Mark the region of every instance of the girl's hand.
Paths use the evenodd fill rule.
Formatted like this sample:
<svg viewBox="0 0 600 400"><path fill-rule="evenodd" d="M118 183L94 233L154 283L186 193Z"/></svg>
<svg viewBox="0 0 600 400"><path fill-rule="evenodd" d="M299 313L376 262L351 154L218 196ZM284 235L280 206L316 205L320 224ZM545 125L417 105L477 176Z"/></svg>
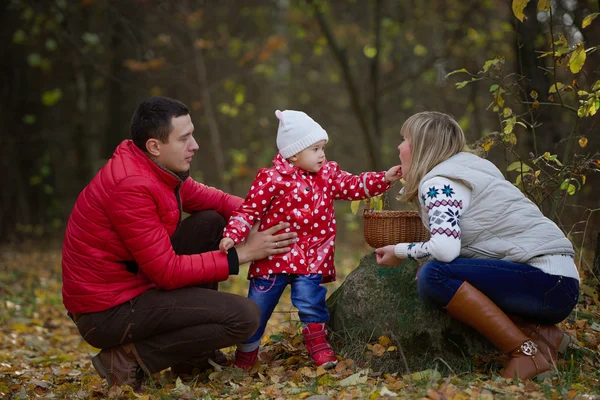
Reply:
<svg viewBox="0 0 600 400"><path fill-rule="evenodd" d="M219 245L219 249L222 253L227 254L228 254L228 249L232 248L234 245L234 241L230 238L223 238L220 243Z"/></svg>
<svg viewBox="0 0 600 400"><path fill-rule="evenodd" d="M402 178L403 177L402 170L402 166L400 165L396 165L388 170L385 174L385 176L386 182L391 183L396 181Z"/></svg>
<svg viewBox="0 0 600 400"><path fill-rule="evenodd" d="M394 252L394 245L389 245L375 250L376 254L376 260L379 265L387 267L396 266L400 265L404 260L397 257Z"/></svg>

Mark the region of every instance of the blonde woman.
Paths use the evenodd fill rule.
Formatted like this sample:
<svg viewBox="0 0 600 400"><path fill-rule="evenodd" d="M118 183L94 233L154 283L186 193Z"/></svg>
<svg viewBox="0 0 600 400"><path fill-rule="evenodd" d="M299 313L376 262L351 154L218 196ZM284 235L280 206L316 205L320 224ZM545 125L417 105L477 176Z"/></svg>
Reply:
<svg viewBox="0 0 600 400"><path fill-rule="evenodd" d="M400 130L404 140L398 147L405 184L402 199L417 204L423 221L432 235L429 241L418 243L401 243L376 249L377 262L383 266L397 266L408 257L424 263L417 275L419 296L425 301L444 308L450 316L476 329L500 349L511 356L502 373L502 377L526 379L538 375L548 375L558 354L566 349L569 339L555 324L565 319L576 305L579 291L579 276L574 261L574 249L562 231L513 185L505 180L501 172L490 162L467 152L464 133L456 121L448 115L437 112L421 112L410 117Z"/></svg>

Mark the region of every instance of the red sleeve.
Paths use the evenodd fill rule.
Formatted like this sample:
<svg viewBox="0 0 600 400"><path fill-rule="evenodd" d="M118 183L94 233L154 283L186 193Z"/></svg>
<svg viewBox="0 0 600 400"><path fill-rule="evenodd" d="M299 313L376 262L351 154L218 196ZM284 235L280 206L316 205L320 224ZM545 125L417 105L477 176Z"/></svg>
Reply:
<svg viewBox="0 0 600 400"><path fill-rule="evenodd" d="M248 235L252 226L263 217L276 193L271 169L261 169L258 173L243 203L232 215L227 224L224 231L223 236L233 239L236 244L241 243Z"/></svg>
<svg viewBox="0 0 600 400"><path fill-rule="evenodd" d="M385 172L364 172L357 176L349 173L340 169L338 163L331 162L334 176L333 193L335 200L360 200L379 195L383 193L390 188L390 184L385 181Z"/></svg>
<svg viewBox="0 0 600 400"><path fill-rule="evenodd" d="M190 213L206 210L213 210L222 215L226 220L230 218L234 210L240 207L243 201L240 197L234 196L212 187L204 185L196 181L191 178L187 178L180 189L180 194L183 211Z"/></svg>
<svg viewBox="0 0 600 400"><path fill-rule="evenodd" d="M131 177L118 184L111 195L112 203L108 210L108 216L114 228L126 247L133 256L140 269L161 289L169 290L188 286L223 281L227 279L229 275L227 256L218 251L209 252L191 255L177 255L172 247L169 235L160 221L157 211L154 195L158 190L150 179L142 177Z"/></svg>

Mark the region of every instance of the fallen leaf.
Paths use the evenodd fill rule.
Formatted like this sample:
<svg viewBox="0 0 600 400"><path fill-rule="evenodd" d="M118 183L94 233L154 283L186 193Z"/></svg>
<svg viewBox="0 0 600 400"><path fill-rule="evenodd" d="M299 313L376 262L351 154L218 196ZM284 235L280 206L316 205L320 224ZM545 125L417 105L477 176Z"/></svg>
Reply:
<svg viewBox="0 0 600 400"><path fill-rule="evenodd" d="M374 354L378 357L381 357L386 351L385 347L378 343L378 344L373 345L373 349L372 350Z"/></svg>
<svg viewBox="0 0 600 400"><path fill-rule="evenodd" d="M380 345L386 347L390 345L391 341L392 340L388 337L386 336L383 336L379 337L378 341Z"/></svg>
<svg viewBox="0 0 600 400"><path fill-rule="evenodd" d="M339 382L339 385L343 387L348 386L352 386L360 384L367 382L368 377L367 376L367 372L363 370L356 373L346 378Z"/></svg>

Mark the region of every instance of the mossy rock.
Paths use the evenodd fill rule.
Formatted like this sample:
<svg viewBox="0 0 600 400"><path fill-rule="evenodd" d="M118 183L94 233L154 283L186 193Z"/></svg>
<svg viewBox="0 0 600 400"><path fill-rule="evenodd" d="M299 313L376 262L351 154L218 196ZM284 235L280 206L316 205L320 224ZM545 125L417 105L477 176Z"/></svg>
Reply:
<svg viewBox="0 0 600 400"><path fill-rule="evenodd" d="M381 267L376 263L375 252L364 257L357 268L350 273L342 285L327 300L330 313L329 329L332 335L332 344L338 353L359 362L367 363L373 368L384 372L399 371L403 373L419 371L437 366L451 369L456 373L469 371L472 367L473 356L479 354L489 354L497 351L495 347L476 331L448 317L444 311L425 304L418 296L415 277L418 265L414 260L406 260L401 266L386 268ZM399 350L387 352L380 357L374 355L368 359L367 343L376 344L380 336L388 336Z"/></svg>

